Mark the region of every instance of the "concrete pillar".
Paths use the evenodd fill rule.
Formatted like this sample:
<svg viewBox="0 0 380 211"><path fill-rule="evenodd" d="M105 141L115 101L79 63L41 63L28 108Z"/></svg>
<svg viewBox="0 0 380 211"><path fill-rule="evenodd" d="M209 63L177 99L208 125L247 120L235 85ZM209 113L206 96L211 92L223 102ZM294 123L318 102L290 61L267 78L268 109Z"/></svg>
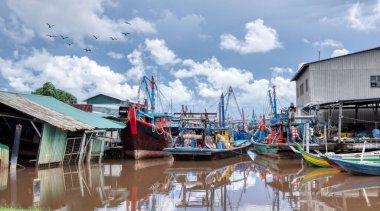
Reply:
<svg viewBox="0 0 380 211"><path fill-rule="evenodd" d="M14 143L12 148L11 161L11 169L16 169L17 167L18 154L19 152L20 140L22 128L22 125L18 124L19 125L16 125L15 135L14 139Z"/></svg>

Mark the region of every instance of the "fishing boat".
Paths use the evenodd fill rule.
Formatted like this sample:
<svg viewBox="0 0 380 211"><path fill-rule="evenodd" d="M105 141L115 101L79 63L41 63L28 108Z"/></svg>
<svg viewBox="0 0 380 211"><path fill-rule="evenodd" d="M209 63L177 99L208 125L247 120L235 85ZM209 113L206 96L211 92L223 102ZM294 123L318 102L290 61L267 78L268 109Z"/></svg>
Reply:
<svg viewBox="0 0 380 211"><path fill-rule="evenodd" d="M142 85L146 85L150 82L151 87L146 87L150 103L150 110L146 99L143 106L140 103L140 98L136 104L130 103L120 107L119 112L121 117L128 118L123 122L126 124L126 128L121 131L121 137L123 145L123 150L126 157L130 157L136 159L154 158L167 156L168 154L162 150L165 148L172 146L171 123L173 115L166 113L155 113L155 99L157 87L153 77L150 79L144 76ZM140 85L139 92L140 93L141 86Z"/></svg>
<svg viewBox="0 0 380 211"><path fill-rule="evenodd" d="M335 158L332 156L326 155L327 158L338 165L345 170L350 173L355 175L356 174L380 175L380 162L372 161L357 161Z"/></svg>
<svg viewBox="0 0 380 211"><path fill-rule="evenodd" d="M292 147L293 150L295 154L297 154L301 153L302 157L305 161L305 162L314 167L321 167L325 168L332 167L337 169L341 171L345 171L346 170L330 159L329 160L330 157L338 159L342 159L348 161L356 161L354 162L360 161L360 160L372 162L370 161L376 162L380 162L380 153L379 151L363 153L357 153L335 154L323 154L318 151L317 150L318 154L309 153L303 150L302 146L297 143L294 144L297 146L298 150L296 150Z"/></svg>
<svg viewBox="0 0 380 211"><path fill-rule="evenodd" d="M332 166L320 156L317 154L309 153L303 150L302 146L297 143L295 143L299 152L301 153L302 157L305 161L305 162L311 166L316 167L328 168ZM295 153L297 153L296 151Z"/></svg>
<svg viewBox="0 0 380 211"><path fill-rule="evenodd" d="M314 124L312 124L313 116L295 116L296 108L291 102L289 108L285 108L278 112L277 109L277 99L275 86L273 86L273 92L268 91L268 96L270 100L271 113L267 117L263 116L258 125L258 129L254 134L252 139L253 143L253 149L256 153L261 155L279 159L288 158L297 158L290 147L291 146L296 147L294 142L298 141L302 141L302 135L298 135L305 131ZM309 143L309 149L320 149L321 145L314 143ZM331 149L336 145L334 144L328 144L328 148Z"/></svg>
<svg viewBox="0 0 380 211"><path fill-rule="evenodd" d="M220 118L220 124L216 125L216 121L210 121L210 113L187 113L181 117L182 123L181 131L173 147L164 149L163 151L171 154L175 160L185 160L189 161L194 160L214 160L237 156L237 155L246 154L252 143L247 140L234 140L231 134L230 127L226 126L224 111L224 93L221 96L221 104L219 116Z"/></svg>

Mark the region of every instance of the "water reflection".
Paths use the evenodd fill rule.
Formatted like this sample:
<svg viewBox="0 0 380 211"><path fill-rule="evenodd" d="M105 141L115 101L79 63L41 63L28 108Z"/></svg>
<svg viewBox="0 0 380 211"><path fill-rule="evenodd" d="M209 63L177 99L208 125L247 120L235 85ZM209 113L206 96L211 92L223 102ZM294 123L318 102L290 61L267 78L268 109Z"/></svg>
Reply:
<svg viewBox="0 0 380 211"><path fill-rule="evenodd" d="M174 163L166 172L168 174L173 178L173 182L177 185L177 192L179 192L179 196L174 200L175 208L209 208L212 210L219 208L225 210L229 210L233 208L238 209L243 195L249 185L249 177L250 173L253 169L253 164L248 156L238 156L238 157L227 159L222 162L221 161L201 162L191 162L179 161Z"/></svg>
<svg viewBox="0 0 380 211"><path fill-rule="evenodd" d="M8 173L7 169L1 169L0 176L0 191L1 207L39 208L43 210L183 210L354 210L380 210L380 177L354 176L338 172L333 169L306 168L300 160L280 160L257 156L253 160L248 156L238 156L233 158L218 161L192 162L174 162L170 159L165 159L134 161L130 160L108 162L101 165L73 166L61 168L35 170L34 168L22 169L12 173Z"/></svg>

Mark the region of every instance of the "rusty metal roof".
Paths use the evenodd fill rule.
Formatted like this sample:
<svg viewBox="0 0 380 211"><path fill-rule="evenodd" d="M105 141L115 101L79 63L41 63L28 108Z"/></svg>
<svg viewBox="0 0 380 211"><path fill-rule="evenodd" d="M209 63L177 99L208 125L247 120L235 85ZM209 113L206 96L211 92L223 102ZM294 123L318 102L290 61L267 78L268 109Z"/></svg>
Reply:
<svg viewBox="0 0 380 211"><path fill-rule="evenodd" d="M74 131L81 130L93 130L97 128L104 129L109 128L113 129L124 128L123 124L116 123L112 121L98 116L94 114L85 112L75 108L54 98L45 96L26 94L20 94L0 91L0 103L4 104L30 116L41 120L64 130Z"/></svg>

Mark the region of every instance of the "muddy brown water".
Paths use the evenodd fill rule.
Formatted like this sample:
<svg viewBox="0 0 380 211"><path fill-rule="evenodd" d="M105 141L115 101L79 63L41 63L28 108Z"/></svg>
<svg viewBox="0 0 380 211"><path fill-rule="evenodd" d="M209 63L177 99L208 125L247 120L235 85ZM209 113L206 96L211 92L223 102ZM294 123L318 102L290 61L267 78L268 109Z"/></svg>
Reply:
<svg viewBox="0 0 380 211"><path fill-rule="evenodd" d="M15 172L10 172L4 168L0 170L0 211L6 207L23 208L35 208L43 210L212 210L363 210L380 210L380 177L372 176L353 176L330 169L308 168L299 160L277 160L256 156L253 161L249 156L239 156L233 158L215 161L193 162L177 162L170 159L138 160L110 160L100 164L37 170L33 168L20 169Z"/></svg>

